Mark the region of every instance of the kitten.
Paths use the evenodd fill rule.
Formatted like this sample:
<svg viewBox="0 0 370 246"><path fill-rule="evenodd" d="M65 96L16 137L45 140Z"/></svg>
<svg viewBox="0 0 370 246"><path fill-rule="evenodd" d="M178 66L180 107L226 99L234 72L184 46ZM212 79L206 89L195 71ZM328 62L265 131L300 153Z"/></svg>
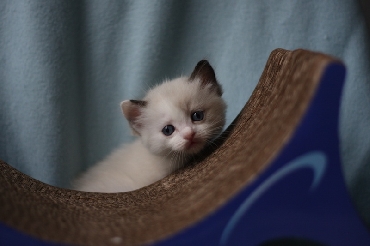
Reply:
<svg viewBox="0 0 370 246"><path fill-rule="evenodd" d="M190 77L182 77L166 81L150 90L143 100L126 100L121 103L122 112L128 121L133 133L139 138L129 145L125 145L115 151L104 160L91 168L75 182L75 189L84 191L105 192L121 192L130 191L141 188L161 179L181 167L194 155L198 153L214 138L220 134L225 123L226 104L222 98L222 88L218 83L213 69L206 60L201 60L196 66Z"/></svg>

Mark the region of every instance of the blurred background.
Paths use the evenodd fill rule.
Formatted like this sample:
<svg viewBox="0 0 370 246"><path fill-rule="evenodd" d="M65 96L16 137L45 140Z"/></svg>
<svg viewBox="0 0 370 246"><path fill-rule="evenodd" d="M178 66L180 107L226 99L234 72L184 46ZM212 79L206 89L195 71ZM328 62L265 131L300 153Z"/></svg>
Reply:
<svg viewBox="0 0 370 246"><path fill-rule="evenodd" d="M341 103L340 124L341 151L346 184L366 224L370 224L370 41L366 17L369 24L369 5L367 1L330 0L324 1L277 1L215 0L161 1L139 0L135 1L93 0L84 1L64 0L1 0L0 5L0 158L21 171L48 184L65 187L81 172L103 158L122 143L133 140L129 129L118 104L124 99L140 99L149 87L166 79L189 74L200 59L208 59L215 70L217 78L224 88L224 97L228 105L226 125L230 124L247 101L259 79L270 52L276 48L293 49L302 48L329 54L342 59L347 67L347 77Z"/></svg>

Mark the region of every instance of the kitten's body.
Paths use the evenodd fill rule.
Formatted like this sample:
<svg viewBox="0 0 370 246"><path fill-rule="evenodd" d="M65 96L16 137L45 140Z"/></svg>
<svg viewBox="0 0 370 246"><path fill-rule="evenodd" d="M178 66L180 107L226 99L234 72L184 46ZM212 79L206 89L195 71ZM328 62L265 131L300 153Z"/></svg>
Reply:
<svg viewBox="0 0 370 246"><path fill-rule="evenodd" d="M167 166L161 156L157 156L150 153L146 147L145 148L140 139L136 139L133 143L121 146L111 154L103 161L94 166L78 180L76 189L85 191L106 192L120 192L134 190L148 185L156 181L161 179L167 175L172 171L170 166Z"/></svg>
<svg viewBox="0 0 370 246"><path fill-rule="evenodd" d="M225 113L226 105L221 97L222 91L216 79L212 68L207 61L200 61L190 77L183 77L162 83L148 92L147 96L142 100L128 100L121 103L123 113L129 122L134 133L141 137L131 144L123 146L115 151L103 161L94 166L75 182L77 190L101 192L120 192L134 190L150 184L166 176L184 165L191 156L200 152L208 142L220 133L225 121Z"/></svg>

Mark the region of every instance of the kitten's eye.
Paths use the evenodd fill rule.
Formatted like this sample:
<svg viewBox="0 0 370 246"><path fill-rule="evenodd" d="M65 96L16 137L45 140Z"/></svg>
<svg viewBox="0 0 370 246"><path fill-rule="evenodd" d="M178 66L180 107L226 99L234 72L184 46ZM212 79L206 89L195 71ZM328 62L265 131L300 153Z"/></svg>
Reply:
<svg viewBox="0 0 370 246"><path fill-rule="evenodd" d="M204 115L203 111L197 111L193 113L192 113L191 117L192 121L199 121L203 120L204 116Z"/></svg>
<svg viewBox="0 0 370 246"><path fill-rule="evenodd" d="M171 134L174 132L175 128L173 125L167 125L162 129L162 133L167 136L173 135Z"/></svg>

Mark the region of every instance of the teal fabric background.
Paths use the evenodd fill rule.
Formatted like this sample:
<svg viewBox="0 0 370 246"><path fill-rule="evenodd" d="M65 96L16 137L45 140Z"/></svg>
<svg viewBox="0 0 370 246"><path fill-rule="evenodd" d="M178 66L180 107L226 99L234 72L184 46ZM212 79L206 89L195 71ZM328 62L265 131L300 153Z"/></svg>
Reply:
<svg viewBox="0 0 370 246"><path fill-rule="evenodd" d="M0 158L26 174L49 184L66 187L76 175L108 154L122 143L131 140L130 132L118 105L123 99L141 98L149 87L165 79L189 74L200 59L208 59L214 68L218 79L224 89L224 97L228 104L227 124L231 123L248 99L258 81L270 52L276 48L294 49L303 48L330 54L343 60L347 66L347 78L341 105L340 130L343 167L348 187L363 217L370 224L370 132L370 41L363 14L357 2L341 0L315 1L150 1L135 1L91 0L87 1L49 0L2 0L0 4Z"/></svg>

